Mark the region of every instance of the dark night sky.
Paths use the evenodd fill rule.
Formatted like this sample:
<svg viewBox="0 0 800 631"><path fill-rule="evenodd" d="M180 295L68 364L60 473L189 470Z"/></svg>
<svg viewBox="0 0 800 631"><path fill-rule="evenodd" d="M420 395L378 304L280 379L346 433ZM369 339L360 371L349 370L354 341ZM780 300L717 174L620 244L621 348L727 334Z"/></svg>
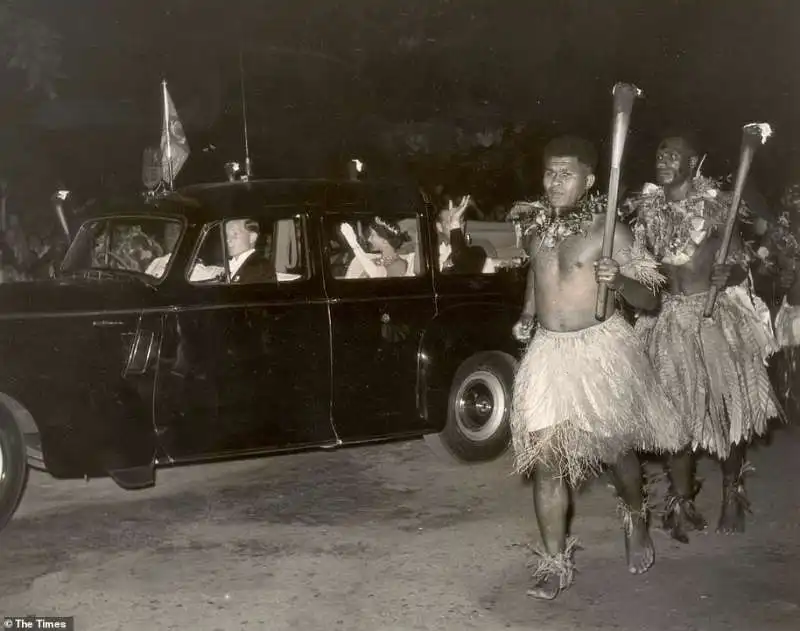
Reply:
<svg viewBox="0 0 800 631"><path fill-rule="evenodd" d="M49 23L62 36L63 72L56 101L18 94L12 81L0 95L4 115L0 130L6 140L0 163L30 173L33 160L47 188L58 177L85 187L114 173L119 182L139 181L143 145L157 141L159 130L159 80L166 77L194 151L181 178L185 181L220 173L223 160L242 157L238 93L237 50L244 50L252 151L257 166L277 173L281 165L316 161L338 150L367 151L376 134L392 124L409 120L478 126L526 123L537 139L573 129L603 143L610 127L611 86L617 81L635 81L647 94L634 108L628 156L632 180L648 176L655 140L666 126L690 127L701 132L711 154L708 163L721 172L735 168L742 123L767 120L776 128L776 137L759 155L753 172L765 188L773 187L793 159L790 154L800 130L795 115L800 79L794 67L800 55L797 33L800 4L792 0L697 1L611 0L507 1L381 0L314 1L306 0L162 0L26 0L25 11ZM214 153L200 151L210 142L218 147Z"/></svg>

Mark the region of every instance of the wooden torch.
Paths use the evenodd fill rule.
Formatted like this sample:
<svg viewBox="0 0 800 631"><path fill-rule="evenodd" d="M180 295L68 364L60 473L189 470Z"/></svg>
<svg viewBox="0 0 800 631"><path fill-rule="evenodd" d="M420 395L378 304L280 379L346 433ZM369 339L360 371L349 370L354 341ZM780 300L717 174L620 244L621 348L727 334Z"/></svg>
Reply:
<svg viewBox="0 0 800 631"><path fill-rule="evenodd" d="M722 243L717 253L716 264L723 265L727 259L736 222L743 189L752 163L756 148L765 143L767 139L773 133L770 125L766 123L752 123L744 126L743 130L739 164L730 208L728 212ZM712 286L709 291L703 316L709 319L712 315L718 291L716 287Z"/></svg>
<svg viewBox="0 0 800 631"><path fill-rule="evenodd" d="M608 258L612 257L617 214L618 197L620 180L620 170L633 104L636 98L642 96L642 91L633 84L617 83L612 90L614 118L613 123L611 164L602 252L602 257ZM606 316L609 287L604 283L600 283L598 289L595 316L598 321L603 321Z"/></svg>

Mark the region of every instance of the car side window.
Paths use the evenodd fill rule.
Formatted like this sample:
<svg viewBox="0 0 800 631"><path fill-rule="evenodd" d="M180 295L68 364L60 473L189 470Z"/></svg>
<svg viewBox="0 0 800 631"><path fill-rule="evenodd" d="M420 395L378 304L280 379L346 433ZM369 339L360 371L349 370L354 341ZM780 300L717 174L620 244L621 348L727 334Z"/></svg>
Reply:
<svg viewBox="0 0 800 631"><path fill-rule="evenodd" d="M423 275L425 270L420 243L419 219L415 212L382 216L355 210L350 212L340 212L326 216L324 225L325 235L328 242L328 264L333 278L345 280L405 278Z"/></svg>
<svg viewBox="0 0 800 631"><path fill-rule="evenodd" d="M441 273L449 275L476 275L497 273L506 263L507 251L514 248L516 236L511 225L503 222L469 221L458 229L446 221L446 211L442 211L437 219L438 249L438 268Z"/></svg>
<svg viewBox="0 0 800 631"><path fill-rule="evenodd" d="M199 245L189 267L188 278L191 283L204 283L202 284L225 282L226 273L224 240L222 236L222 222L215 222L206 226L201 236Z"/></svg>
<svg viewBox="0 0 800 631"><path fill-rule="evenodd" d="M305 220L303 215L286 212L272 212L267 218L255 215L227 219L207 225L188 270L188 278L191 283L208 284L243 284L288 283L308 278L308 258L306 248Z"/></svg>

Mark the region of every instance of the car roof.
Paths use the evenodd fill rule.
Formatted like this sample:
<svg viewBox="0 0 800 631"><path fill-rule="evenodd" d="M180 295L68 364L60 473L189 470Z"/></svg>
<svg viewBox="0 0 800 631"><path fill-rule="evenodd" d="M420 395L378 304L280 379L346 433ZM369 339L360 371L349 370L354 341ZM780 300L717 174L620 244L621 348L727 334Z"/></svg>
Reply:
<svg viewBox="0 0 800 631"><path fill-rule="evenodd" d="M139 200L100 204L101 208L90 214L97 216L116 214L150 214L178 215L205 221L234 216L248 207L282 206L302 204L307 206L360 205L371 201L369 206L382 214L390 215L422 205L422 197L417 187L404 181L388 180L356 181L327 179L261 179L248 181L221 182L198 184L181 187L174 192L145 201Z"/></svg>

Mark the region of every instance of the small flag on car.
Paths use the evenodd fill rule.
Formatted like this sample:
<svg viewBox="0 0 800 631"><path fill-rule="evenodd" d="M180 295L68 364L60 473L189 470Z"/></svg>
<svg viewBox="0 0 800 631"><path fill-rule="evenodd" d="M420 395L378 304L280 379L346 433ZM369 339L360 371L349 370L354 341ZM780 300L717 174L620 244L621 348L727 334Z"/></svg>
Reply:
<svg viewBox="0 0 800 631"><path fill-rule="evenodd" d="M176 177L188 158L190 151L186 136L176 108L168 91L165 79L162 83L163 93L163 116L161 142L160 148L161 152L162 178L171 188Z"/></svg>

